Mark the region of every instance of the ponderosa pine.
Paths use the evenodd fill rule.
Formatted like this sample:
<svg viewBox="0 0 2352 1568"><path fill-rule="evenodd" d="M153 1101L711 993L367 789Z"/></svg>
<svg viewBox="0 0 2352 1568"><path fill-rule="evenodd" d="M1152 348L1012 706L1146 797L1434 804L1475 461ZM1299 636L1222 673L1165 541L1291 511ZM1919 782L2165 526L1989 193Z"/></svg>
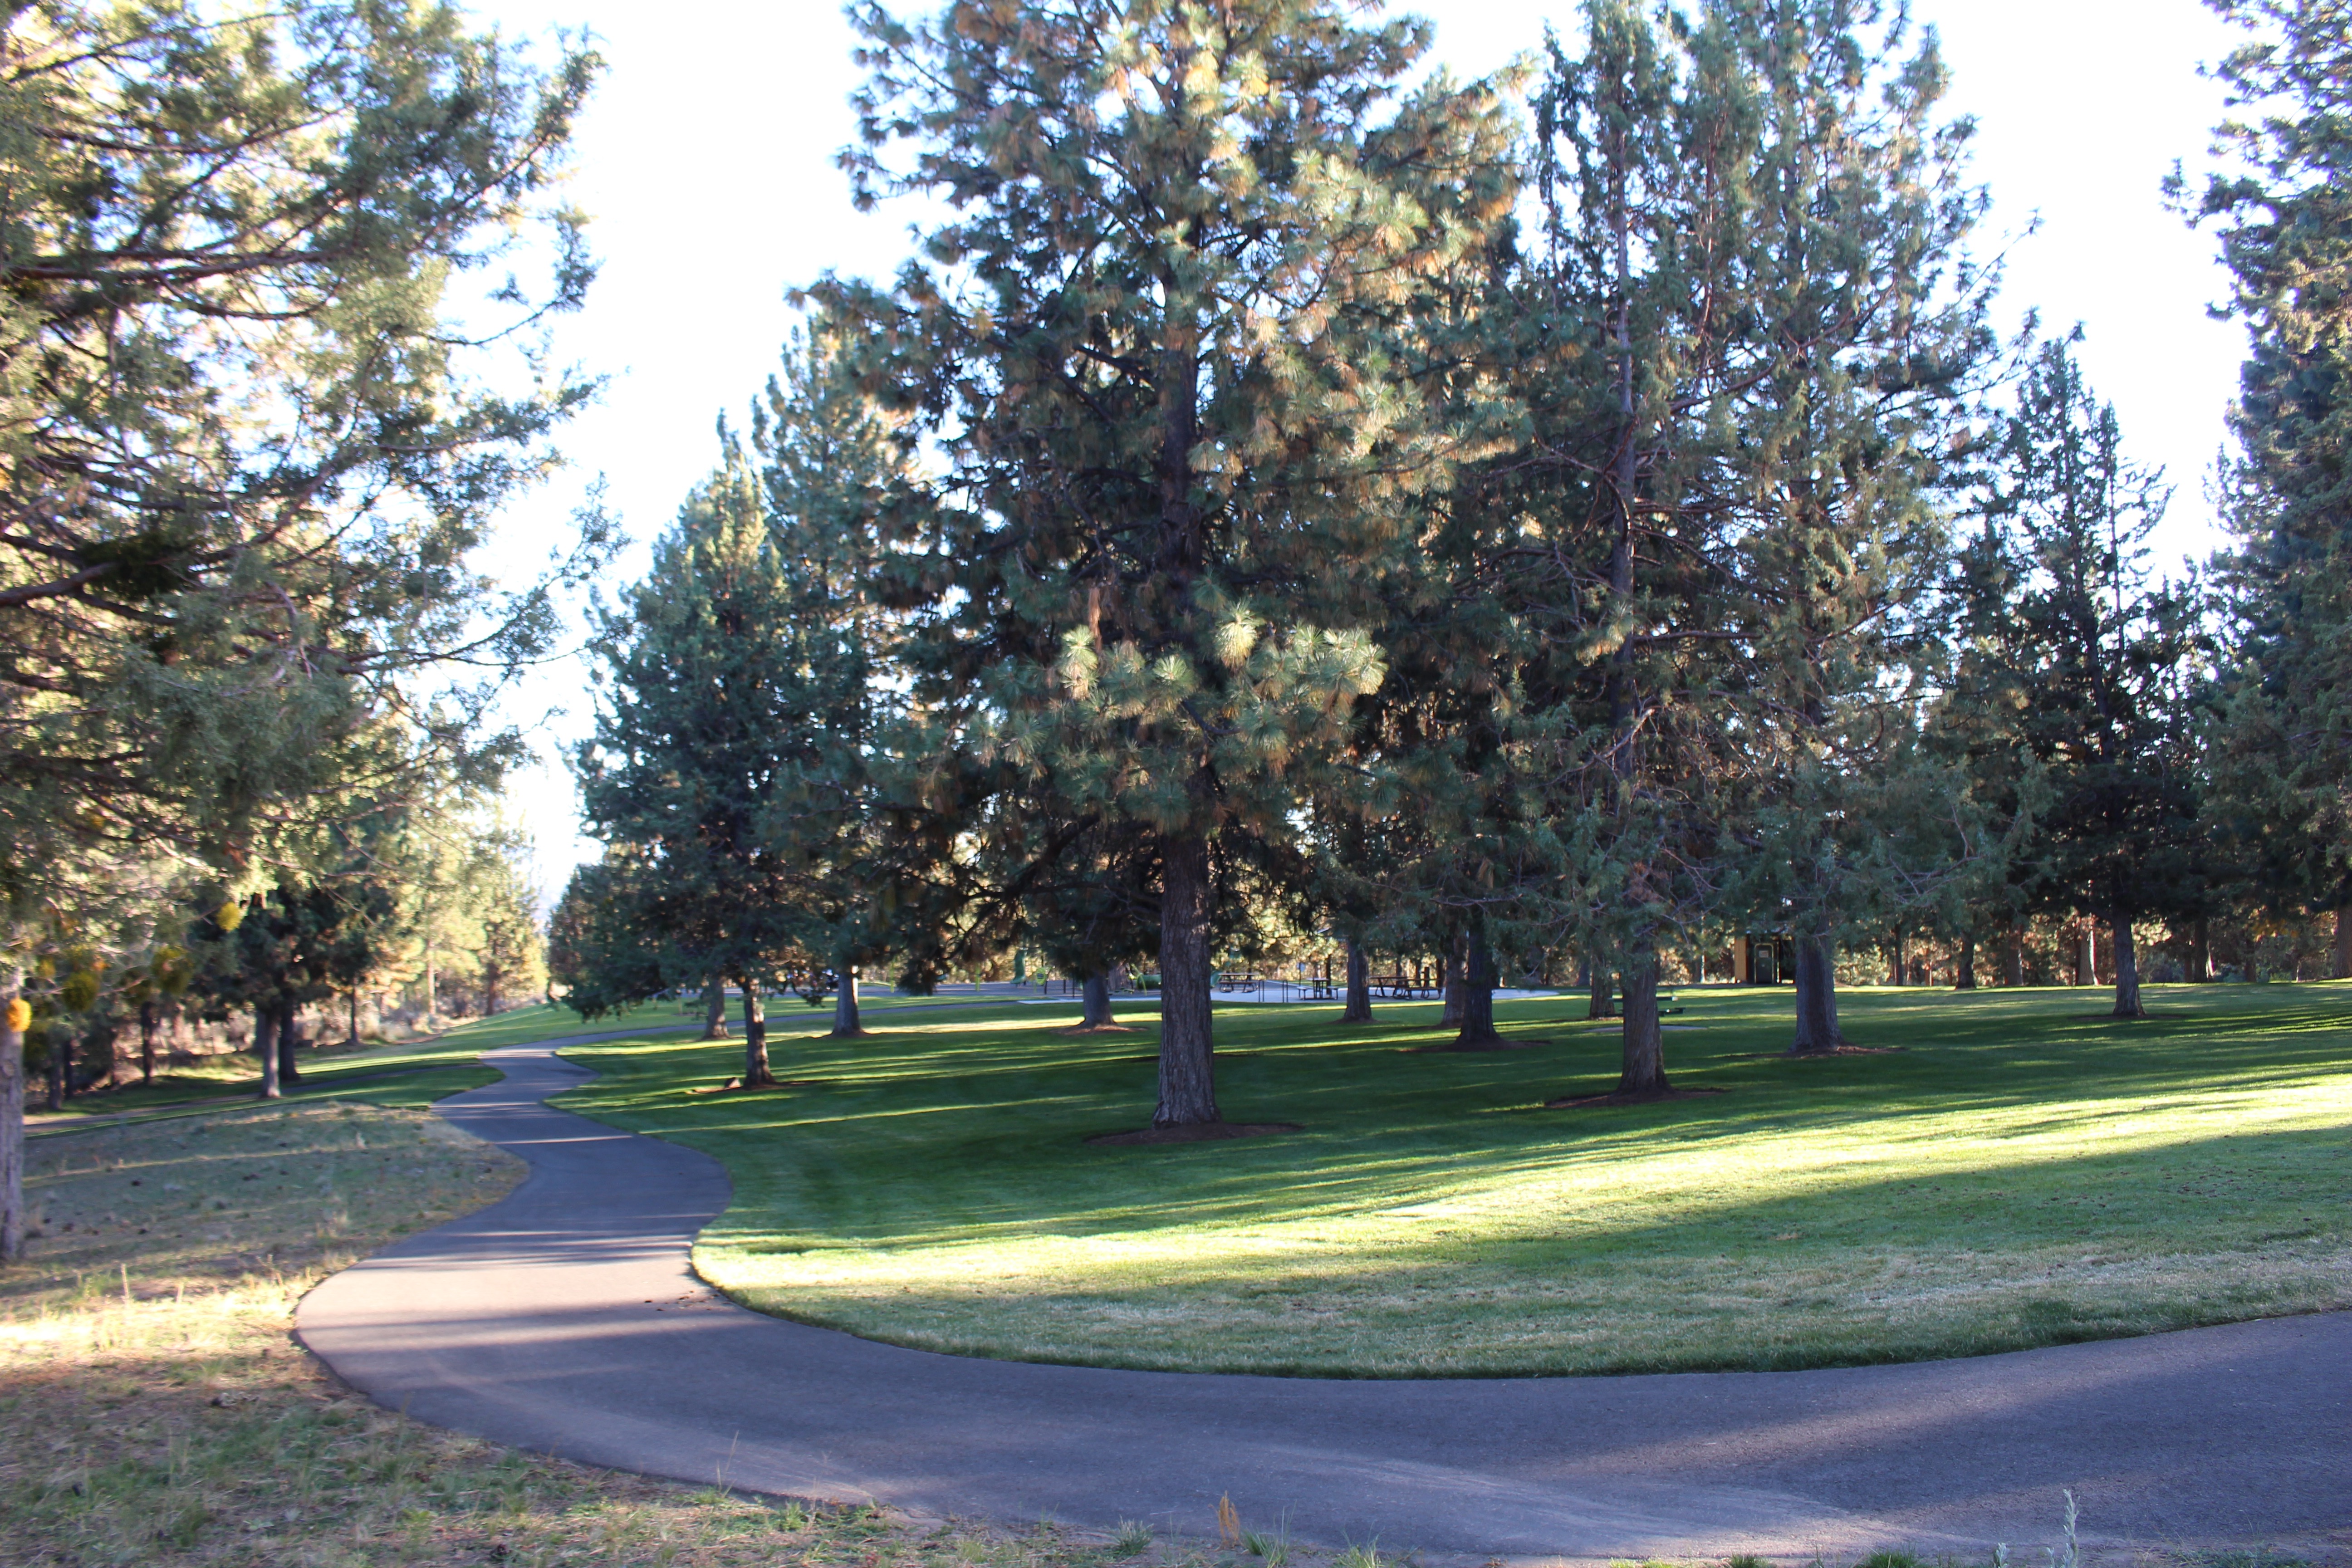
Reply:
<svg viewBox="0 0 2352 1568"><path fill-rule="evenodd" d="M1412 310L1431 280L1480 246L1509 205L1505 118L1494 94L1440 78L1409 87L1429 26L1411 18L1365 25L1336 0L1142 0L1116 9L1077 0L958 1L919 24L862 5L864 145L846 155L862 204L908 193L945 205L889 290L828 279L817 292L866 331L868 389L900 396L944 461L929 513L933 550L908 574L931 610L932 669L985 690L992 743L1108 821L1152 838L1159 865L1162 1037L1157 1126L1216 1122L1210 997L1218 841L1281 843L1295 837L1298 805L1342 740L1349 703L1380 685L1378 589L1386 565L1412 548L1410 500L1447 477L1456 441L1417 387Z"/></svg>

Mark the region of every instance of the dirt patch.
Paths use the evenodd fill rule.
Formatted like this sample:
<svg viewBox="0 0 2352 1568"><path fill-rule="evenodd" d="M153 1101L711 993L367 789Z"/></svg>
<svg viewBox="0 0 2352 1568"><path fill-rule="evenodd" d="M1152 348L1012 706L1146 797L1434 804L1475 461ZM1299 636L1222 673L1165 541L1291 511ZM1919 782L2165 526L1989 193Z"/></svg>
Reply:
<svg viewBox="0 0 2352 1568"><path fill-rule="evenodd" d="M1473 1053L1517 1050L1547 1046L1552 1043L1547 1039L1497 1038L1493 1040L1474 1042L1451 1041L1441 1044L1402 1048L1402 1054L1432 1054Z"/></svg>
<svg viewBox="0 0 2352 1568"><path fill-rule="evenodd" d="M1075 1026L1055 1031L1057 1035L1073 1037L1081 1037L1116 1034L1131 1034L1137 1032L1133 1026L1114 1023L1091 1026Z"/></svg>
<svg viewBox="0 0 2352 1568"><path fill-rule="evenodd" d="M1722 1094L1729 1091L1720 1088L1695 1088L1671 1089L1662 1092L1630 1094L1612 1092L1596 1095L1556 1099L1545 1102L1543 1109L1569 1109L1649 1104Z"/></svg>
<svg viewBox="0 0 2352 1568"><path fill-rule="evenodd" d="M1243 1124L1222 1122L1163 1128L1152 1128L1092 1136L1084 1141L1090 1145L1115 1146L1180 1143L1229 1140L1301 1131L1299 1123L1259 1123Z"/></svg>
<svg viewBox="0 0 2352 1568"><path fill-rule="evenodd" d="M730 1078L721 1085L690 1089L687 1091L693 1096L734 1093L759 1093L775 1090L827 1086L833 1080L777 1080L766 1085L747 1088L740 1078Z"/></svg>

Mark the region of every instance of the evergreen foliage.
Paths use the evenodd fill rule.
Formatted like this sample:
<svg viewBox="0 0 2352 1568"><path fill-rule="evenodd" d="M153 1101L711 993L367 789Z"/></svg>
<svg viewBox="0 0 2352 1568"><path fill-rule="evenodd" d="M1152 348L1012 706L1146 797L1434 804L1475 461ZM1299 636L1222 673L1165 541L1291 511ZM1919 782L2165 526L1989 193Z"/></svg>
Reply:
<svg viewBox="0 0 2352 1568"><path fill-rule="evenodd" d="M1412 498L1444 481L1462 446L1420 387L1416 313L1439 279L1473 260L1513 195L1503 112L1490 89L1405 81L1427 47L1427 24L1406 18L1365 25L1331 0L1144 1L1113 15L1073 0L1002 6L958 2L918 24L859 6L869 80L858 98L866 144L847 156L862 205L897 194L929 194L949 207L888 291L834 279L816 292L866 331L867 386L899 400L943 450L923 551L901 579L931 611L926 664L987 690L996 746L1086 811L1152 838L1160 864L1163 1038L1158 1126L1215 1123L1209 991L1217 858L1247 859L1292 842L1301 794L1333 763L1349 702L1383 678L1372 635L1391 564L1412 551Z"/></svg>

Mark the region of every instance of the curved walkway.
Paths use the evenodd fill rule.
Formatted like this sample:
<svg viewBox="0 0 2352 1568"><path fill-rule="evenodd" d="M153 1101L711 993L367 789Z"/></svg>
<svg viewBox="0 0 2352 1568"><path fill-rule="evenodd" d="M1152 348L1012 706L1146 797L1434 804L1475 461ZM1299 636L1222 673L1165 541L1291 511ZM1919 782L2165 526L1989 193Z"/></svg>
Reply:
<svg viewBox="0 0 2352 1568"><path fill-rule="evenodd" d="M487 1052L507 1080L440 1102L448 1121L530 1161L531 1176L502 1203L404 1241L319 1286L299 1309L299 1336L345 1379L383 1404L448 1427L593 1464L774 1494L884 1502L915 1511L1207 1532L1226 1493L1247 1527L1426 1552L1599 1557L1844 1553L1893 1543L1952 1553L2053 1539L2064 1486L2075 1490L2086 1541L2172 1545L2315 1542L2352 1526L2352 1312L2288 1319L1969 1360L1816 1372L1497 1380L1347 1381L1148 1373L964 1359L895 1347L741 1310L698 1282L688 1265L691 1238L730 1202L725 1170L705 1154L552 1110L540 1101L594 1075L555 1056L562 1040Z"/></svg>

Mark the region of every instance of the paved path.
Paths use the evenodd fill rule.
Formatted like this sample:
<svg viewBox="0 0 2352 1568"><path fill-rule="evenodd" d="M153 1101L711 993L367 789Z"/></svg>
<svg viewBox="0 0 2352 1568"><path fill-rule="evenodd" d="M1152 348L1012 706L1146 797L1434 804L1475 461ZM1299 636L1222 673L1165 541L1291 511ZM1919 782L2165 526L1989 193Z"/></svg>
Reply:
<svg viewBox="0 0 2352 1568"><path fill-rule="evenodd" d="M552 1054L562 1041L488 1052L507 1080L442 1101L442 1115L530 1162L532 1175L502 1203L399 1244L323 1283L300 1304L299 1332L340 1374L383 1404L446 1426L593 1464L778 1494L880 1501L919 1511L1208 1532L1218 1497L1229 1493L1249 1528L1286 1521L1301 1539L1452 1553L1603 1557L1846 1553L1885 1543L1972 1556L1996 1539L2031 1548L2053 1538L2063 1486L2075 1489L2086 1540L2170 1544L2316 1542L2352 1527L2352 1313L2304 1317L1958 1362L1782 1373L1489 1380L1352 1381L1157 1373L956 1358L881 1344L741 1310L698 1283L687 1262L690 1240L730 1199L725 1171L707 1155L553 1110L540 1100L593 1076Z"/></svg>

